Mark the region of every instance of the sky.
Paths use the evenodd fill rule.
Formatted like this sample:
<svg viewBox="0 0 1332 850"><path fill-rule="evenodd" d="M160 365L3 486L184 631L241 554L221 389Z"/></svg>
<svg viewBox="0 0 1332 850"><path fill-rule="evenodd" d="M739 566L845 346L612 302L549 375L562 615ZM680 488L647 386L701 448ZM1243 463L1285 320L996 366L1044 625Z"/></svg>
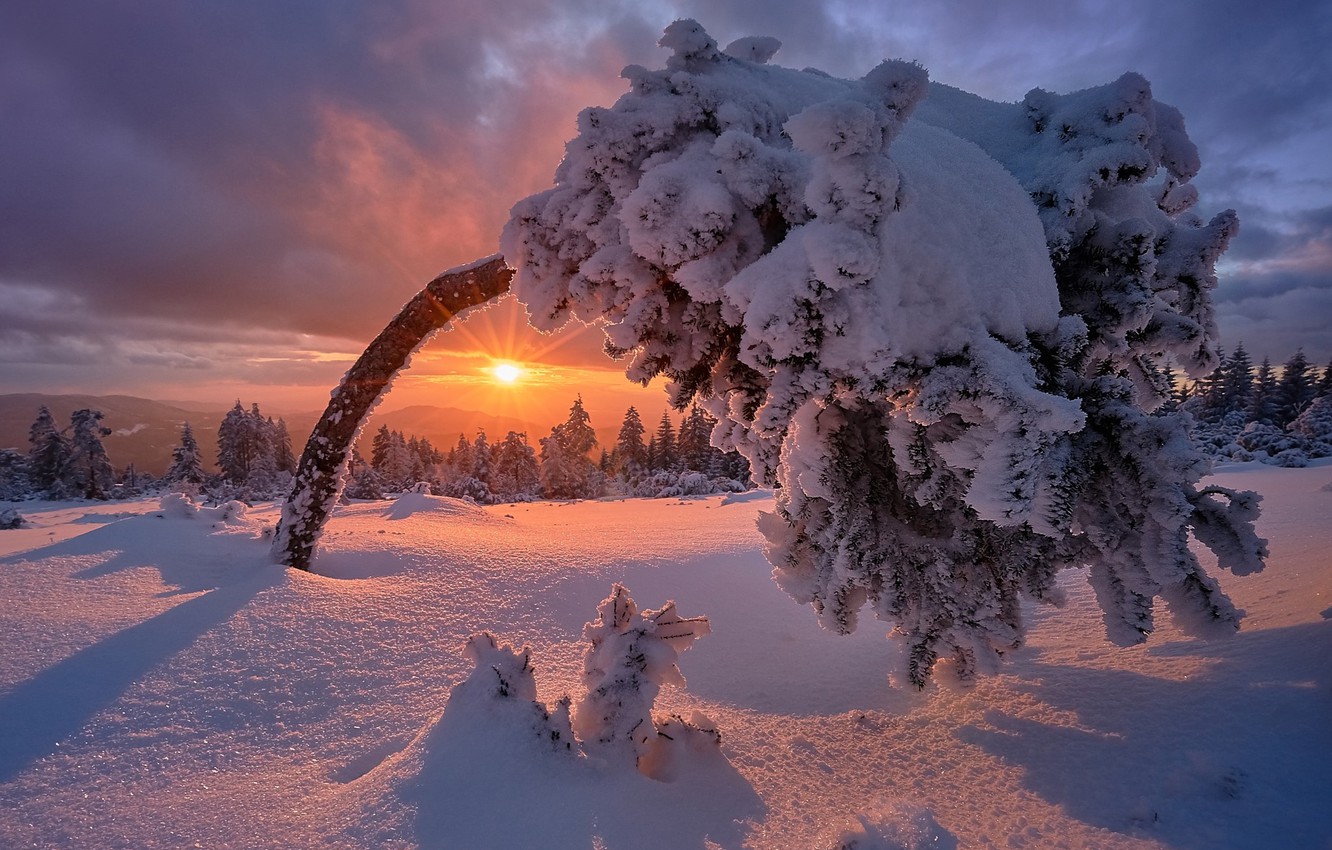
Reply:
<svg viewBox="0 0 1332 850"><path fill-rule="evenodd" d="M1332 6L1317 0L1151 0L903 0L871 3L823 0L537 1L413 0L191 3L168 0L30 3L0 2L0 392L121 393L170 400L258 402L272 412L321 409L341 374L402 304L441 270L494 253L511 205L549 185L581 107L610 104L628 88L618 72L629 63L661 68L660 30L679 17L697 18L721 45L744 35L772 35L784 42L773 62L857 78L886 57L917 60L938 80L996 100L1016 101L1034 86L1060 93L1109 82L1131 69L1149 78L1155 97L1180 108L1202 157L1200 214L1238 209L1242 228L1222 263L1215 297L1223 350L1242 343L1255 359L1282 362L1299 346L1316 365L1332 360ZM437 337L393 389L387 405L504 406L551 418L581 392L594 416L618 417L630 402L654 412L665 405L661 387L637 388L600 352L600 331L582 327L543 337L527 329L520 308L510 300ZM488 371L501 359L529 367L514 385L498 386Z"/></svg>

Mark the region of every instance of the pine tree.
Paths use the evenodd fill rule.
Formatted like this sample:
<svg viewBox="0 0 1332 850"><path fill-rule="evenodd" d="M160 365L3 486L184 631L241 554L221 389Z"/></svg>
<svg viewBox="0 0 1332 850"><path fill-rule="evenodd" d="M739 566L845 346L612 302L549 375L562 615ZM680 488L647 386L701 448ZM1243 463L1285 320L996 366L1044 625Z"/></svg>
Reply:
<svg viewBox="0 0 1332 850"><path fill-rule="evenodd" d="M542 491L549 498L591 498L601 494L604 484L603 477L589 456L598 443L580 395L572 406L567 420L555 426L548 437L541 440L541 473Z"/></svg>
<svg viewBox="0 0 1332 850"><path fill-rule="evenodd" d="M276 466L279 472L294 474L297 468L297 459L293 451L291 437L284 419L279 418L274 429L274 445Z"/></svg>
<svg viewBox="0 0 1332 850"><path fill-rule="evenodd" d="M1332 360L1324 369L1316 388L1316 397L1320 398L1332 395Z"/></svg>
<svg viewBox="0 0 1332 850"><path fill-rule="evenodd" d="M503 501L514 501L537 496L541 486L540 469L534 449L528 444L525 434L509 430L503 440L493 448L492 491Z"/></svg>
<svg viewBox="0 0 1332 850"><path fill-rule="evenodd" d="M246 482L255 457L254 433L248 415L238 399L234 406L225 416L218 429L218 465L224 478L234 484L242 484Z"/></svg>
<svg viewBox="0 0 1332 850"><path fill-rule="evenodd" d="M185 422L182 426L179 445L172 450L172 461L163 478L164 482L171 485L188 484L202 484L207 477L203 467L199 447L189 422Z"/></svg>
<svg viewBox="0 0 1332 850"><path fill-rule="evenodd" d="M678 451L680 462L685 469L713 475L720 452L712 447L710 440L711 431L717 422L699 406L695 403L681 422L678 434Z"/></svg>
<svg viewBox="0 0 1332 850"><path fill-rule="evenodd" d="M680 461L676 435L668 413L664 412L654 435L655 445L655 469L672 470L676 468Z"/></svg>
<svg viewBox="0 0 1332 850"><path fill-rule="evenodd" d="M32 483L29 476L29 459L26 454L14 449L5 448L0 450L0 501L17 501L34 496Z"/></svg>
<svg viewBox="0 0 1332 850"><path fill-rule="evenodd" d="M389 450L392 444L392 434L386 424L382 424L373 438L370 463L377 470L382 471L386 463Z"/></svg>
<svg viewBox="0 0 1332 850"><path fill-rule="evenodd" d="M473 442L472 451L472 465L471 476L489 487L492 481L492 469L493 461L492 450L489 444L484 430L479 429Z"/></svg>
<svg viewBox="0 0 1332 850"><path fill-rule="evenodd" d="M594 430L590 423L590 418L585 409L580 394L571 407L568 417L559 427L559 435L565 449L573 456L587 458L598 443Z"/></svg>
<svg viewBox="0 0 1332 850"><path fill-rule="evenodd" d="M1277 383L1274 402L1275 410L1275 425L1279 428L1285 428L1300 415L1316 395L1316 391L1310 366L1302 350L1300 348L1283 366L1281 376Z"/></svg>
<svg viewBox="0 0 1332 850"><path fill-rule="evenodd" d="M46 406L41 406L29 433L28 473L31 484L37 491L45 493L52 498L59 498L62 494L62 480L71 456L70 443L56 426L54 418Z"/></svg>
<svg viewBox="0 0 1332 850"><path fill-rule="evenodd" d="M661 71L636 69L630 92L582 123L551 188L516 204L501 241L518 296L543 330L574 317L600 322L632 381L664 377L677 410L696 400L719 420L716 442L745 452L759 481L777 489L775 510L759 522L777 582L832 630L851 631L864 607L895 625L907 642L905 673L920 687L943 658L964 681L989 668L1024 638L1023 599L1057 597L1056 573L1087 562L1112 641L1136 643L1152 632L1154 600L1165 599L1176 623L1197 636L1234 631L1240 616L1188 546L1192 535L1237 574L1260 569L1267 550L1254 531L1257 496L1199 485L1206 467L1181 414L1152 415L1170 396L1160 366L1168 357L1195 379L1215 369L1214 266L1239 227L1233 210L1205 218L1192 212L1197 155L1177 110L1153 99L1148 82L1136 74L1066 95L1033 89L1019 105L934 95L920 65L888 60L855 81L747 62L726 54L695 21L672 23L660 43L675 51ZM951 204L1000 230L1014 297L995 300L995 242L956 222ZM723 97L732 111L724 122L703 119ZM963 163L976 168L967 180L951 179ZM995 190L977 199L982 172ZM936 280L956 286L957 297L938 292ZM939 244L902 235L935 232ZM674 449L658 434L658 455Z"/></svg>
<svg viewBox="0 0 1332 850"><path fill-rule="evenodd" d="M647 468L647 448L643 441L644 428L639 414L634 406L630 406L626 411L612 454L613 458L612 464L614 473L624 475Z"/></svg>
<svg viewBox="0 0 1332 850"><path fill-rule="evenodd" d="M101 424L103 417L102 411L84 408L71 413L71 458L65 468L64 482L71 492L76 492L86 499L107 499L114 484L114 472L100 438L111 434L111 430Z"/></svg>
<svg viewBox="0 0 1332 850"><path fill-rule="evenodd" d="M1269 358L1265 357L1259 367L1255 378L1253 392L1246 415L1247 421L1263 424L1274 424L1277 417L1277 380Z"/></svg>
<svg viewBox="0 0 1332 850"><path fill-rule="evenodd" d="M1225 363L1225 411L1227 415L1235 413L1244 413L1251 403L1254 390L1254 373L1252 361L1241 341Z"/></svg>

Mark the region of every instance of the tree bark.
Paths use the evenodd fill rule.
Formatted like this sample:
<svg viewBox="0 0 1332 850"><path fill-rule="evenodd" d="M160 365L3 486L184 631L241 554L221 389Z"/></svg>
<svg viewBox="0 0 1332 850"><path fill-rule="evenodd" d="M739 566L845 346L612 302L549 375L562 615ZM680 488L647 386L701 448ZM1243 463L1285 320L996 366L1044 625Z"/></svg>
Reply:
<svg viewBox="0 0 1332 850"><path fill-rule="evenodd" d="M309 570L319 536L341 492L352 448L372 410L419 346L461 311L492 300L507 292L513 273L501 256L497 255L443 272L412 298L373 341L340 382L304 448L289 497L284 505L271 550L276 560L294 569Z"/></svg>

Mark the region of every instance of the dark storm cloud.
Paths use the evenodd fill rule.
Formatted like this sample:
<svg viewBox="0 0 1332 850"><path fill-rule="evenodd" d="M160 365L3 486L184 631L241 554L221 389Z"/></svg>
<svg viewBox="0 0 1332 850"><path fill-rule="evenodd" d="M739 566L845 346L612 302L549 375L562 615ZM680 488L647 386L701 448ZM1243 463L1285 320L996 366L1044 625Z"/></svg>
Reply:
<svg viewBox="0 0 1332 850"><path fill-rule="evenodd" d="M188 320L208 318L362 336L389 312L443 265L491 251L507 207L529 186L514 186L514 175L532 178L538 171L512 166L551 133L520 118L552 116L524 101L537 88L502 77L516 38L541 21L543 4L318 2L307 3L95 3L17 4L7 10L0 31L0 213L0 280L35 283L60 291L102 317L145 313ZM537 43L528 51L560 77L583 68L622 88L615 76L624 58L579 49L551 58ZM602 24L601 46L628 37L643 41L647 30L629 20ZM435 234L413 232L414 217L435 220ZM558 156L558 143L546 143L545 180ZM487 121L504 136L496 143L484 139ZM572 130L572 113L566 106L560 137ZM464 210L449 227L449 204Z"/></svg>

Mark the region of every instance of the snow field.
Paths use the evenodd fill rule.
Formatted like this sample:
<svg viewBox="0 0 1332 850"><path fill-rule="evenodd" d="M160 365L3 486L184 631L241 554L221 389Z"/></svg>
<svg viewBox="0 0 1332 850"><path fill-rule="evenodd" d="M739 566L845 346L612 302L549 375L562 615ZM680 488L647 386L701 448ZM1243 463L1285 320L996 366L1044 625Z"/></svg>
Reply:
<svg viewBox="0 0 1332 850"><path fill-rule="evenodd" d="M1121 650L1104 643L1100 611L1081 574L1065 572L1066 608L1029 607L1030 642L997 674L964 691L892 689L885 678L897 648L869 618L848 638L824 632L772 582L753 520L771 501L749 497L475 506L428 496L346 506L331 521L314 576L271 567L263 532L276 520L276 508L253 507L243 516L168 516L153 502L114 505L19 505L33 527L0 535L0 846L107 848L839 847L1325 848L1332 834L1324 796L1331 785L1332 571L1327 558L1332 465L1287 471L1248 464L1222 469L1215 483L1259 490L1265 497L1259 530L1273 542L1267 571L1222 582L1248 617L1236 638L1208 643L1184 637L1164 621L1147 645ZM467 637L485 629L512 646L531 645L539 701L580 694L585 624L617 580L647 609L675 600L683 616L708 615L712 630L679 659L687 687L663 686L657 711L710 716L723 736L719 752L698 751L677 765L673 782L655 782L626 765L551 749L493 704L449 697L474 669L461 650Z"/></svg>

